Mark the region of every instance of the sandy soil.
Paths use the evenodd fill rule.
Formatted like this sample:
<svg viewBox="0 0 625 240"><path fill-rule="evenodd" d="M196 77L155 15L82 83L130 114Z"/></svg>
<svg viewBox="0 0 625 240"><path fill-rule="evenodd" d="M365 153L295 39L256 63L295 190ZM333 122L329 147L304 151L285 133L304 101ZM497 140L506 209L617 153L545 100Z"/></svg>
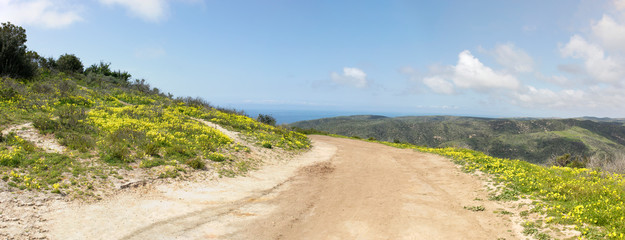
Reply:
<svg viewBox="0 0 625 240"><path fill-rule="evenodd" d="M502 208L498 203L484 200L488 198L482 182L476 177L460 172L456 166L447 159L434 155L392 148L379 144L321 136L312 136L314 146L312 150L290 161L271 164L245 177L222 179L210 182L189 182L140 187L121 193L113 198L90 204L57 202L44 214L50 239L517 239L507 216L493 213L494 210ZM466 206L484 206L486 211L469 211Z"/></svg>

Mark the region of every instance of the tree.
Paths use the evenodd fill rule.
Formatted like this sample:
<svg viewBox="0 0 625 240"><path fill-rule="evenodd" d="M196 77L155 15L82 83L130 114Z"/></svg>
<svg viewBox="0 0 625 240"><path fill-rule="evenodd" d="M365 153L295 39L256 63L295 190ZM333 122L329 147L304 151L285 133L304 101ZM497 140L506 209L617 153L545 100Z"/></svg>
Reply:
<svg viewBox="0 0 625 240"><path fill-rule="evenodd" d="M259 114L257 118L257 121L270 125L275 126L276 122L276 119L273 117L269 115Z"/></svg>
<svg viewBox="0 0 625 240"><path fill-rule="evenodd" d="M26 36L25 29L7 22L8 23L2 23L2 27L0 29L0 76L6 76L20 78L30 78L34 76L38 67L32 58L33 54L28 52L25 44L27 40Z"/></svg>
<svg viewBox="0 0 625 240"><path fill-rule="evenodd" d="M67 73L82 73L84 68L82 63L80 59L73 54L65 54L60 56L56 62L56 63L58 70Z"/></svg>

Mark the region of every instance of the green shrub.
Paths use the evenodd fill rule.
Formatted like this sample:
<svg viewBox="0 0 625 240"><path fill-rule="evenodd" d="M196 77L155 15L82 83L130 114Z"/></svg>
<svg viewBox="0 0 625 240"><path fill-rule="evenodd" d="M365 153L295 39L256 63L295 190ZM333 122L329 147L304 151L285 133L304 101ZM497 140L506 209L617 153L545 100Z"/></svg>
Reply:
<svg viewBox="0 0 625 240"><path fill-rule="evenodd" d="M60 126L58 122L53 120L48 116L47 115L39 114L34 117L33 122L33 126L37 129L42 133L44 134L53 133L58 130Z"/></svg>
<svg viewBox="0 0 625 240"><path fill-rule="evenodd" d="M124 127L118 129L114 131L108 135L100 146L101 151L101 159L109 163L128 163L133 161L131 157L132 150L146 141L145 133L133 130L128 127Z"/></svg>
<svg viewBox="0 0 625 240"><path fill-rule="evenodd" d="M167 163L162 159L150 159L152 160L147 159L146 160L142 160L139 166L142 168L150 168L158 166L164 165Z"/></svg>
<svg viewBox="0 0 625 240"><path fill-rule="evenodd" d="M262 147L270 149L272 148L272 144L269 142L263 142L262 145Z"/></svg>
<svg viewBox="0 0 625 240"><path fill-rule="evenodd" d="M118 85L127 85L129 80L130 80L131 76L132 75L127 72L121 72L120 70L116 71L112 71L110 68L111 63L108 63L100 62L98 66L98 64L94 64L89 67L85 69L85 73L90 74L98 74L106 76L110 76L116 80L110 82Z"/></svg>
<svg viewBox="0 0 625 240"><path fill-rule="evenodd" d="M201 160L197 158L193 158L195 159L191 159L187 161L186 160L186 164L190 167L194 169L204 169L205 167L205 163Z"/></svg>
<svg viewBox="0 0 625 240"><path fill-rule="evenodd" d="M24 140L16 135L14 132L10 132L7 136L6 138L6 142L8 145L21 147L24 151L31 152L33 151L37 148L31 142Z"/></svg>
<svg viewBox="0 0 625 240"><path fill-rule="evenodd" d="M6 157L0 158L0 166L14 167L18 167L22 164L21 163L20 159L22 159L22 155L23 154L19 153L18 154L12 157Z"/></svg>
<svg viewBox="0 0 625 240"><path fill-rule="evenodd" d="M165 148L165 156L170 157L178 159L187 159L187 158L195 156L197 154L191 149L190 149L186 146L185 146L177 144L172 146Z"/></svg>
<svg viewBox="0 0 625 240"><path fill-rule="evenodd" d="M585 168L587 164L589 161L587 157L580 157L578 156L574 158L569 153L559 156L554 160L553 164L557 166L565 167L578 168Z"/></svg>
<svg viewBox="0 0 625 240"><path fill-rule="evenodd" d="M159 176L159 178L175 178L179 176L181 174L178 171L178 169L167 169L166 171L161 173Z"/></svg>
<svg viewBox="0 0 625 240"><path fill-rule="evenodd" d="M210 103L204 99L200 97L194 97L196 98L190 97L180 97L176 98L177 103L178 102L184 102L186 105L194 107L210 109L211 108L213 108Z"/></svg>
<svg viewBox="0 0 625 240"><path fill-rule="evenodd" d="M94 138L89 135L76 132L63 132L57 134L57 137L61 138L60 143L61 144L70 148L71 149L77 150L81 152L86 152L92 149L96 146L96 142Z"/></svg>
<svg viewBox="0 0 625 240"><path fill-rule="evenodd" d="M11 100L16 98L21 95L24 95L27 91L23 84L19 83L12 79L8 78L2 78L0 81L0 100Z"/></svg>
<svg viewBox="0 0 625 240"><path fill-rule="evenodd" d="M56 62L56 63L58 70L67 73L82 73L84 67L80 59L73 54L65 54L60 56Z"/></svg>
<svg viewBox="0 0 625 240"><path fill-rule="evenodd" d="M215 162L222 162L228 159L227 158L227 157L222 154L218 153L211 153L208 155L208 159Z"/></svg>
<svg viewBox="0 0 625 240"><path fill-rule="evenodd" d="M50 81L47 81L43 82L36 82L31 86L31 90L36 93L47 94L51 94L55 92L55 87Z"/></svg>
<svg viewBox="0 0 625 240"><path fill-rule="evenodd" d="M77 84L73 81L66 79L67 80L60 81L58 84L58 90L62 98L67 98L74 94L74 93L78 87Z"/></svg>
<svg viewBox="0 0 625 240"><path fill-rule="evenodd" d="M144 152L147 155L155 157L159 157L160 147L149 139L146 139L147 142L143 143L140 147Z"/></svg>
<svg viewBox="0 0 625 240"><path fill-rule="evenodd" d="M112 164L128 163L132 161L130 157L131 153L130 149L128 147L118 143L118 144L109 145L101 146L100 149L100 158L105 162Z"/></svg>
<svg viewBox="0 0 625 240"><path fill-rule="evenodd" d="M269 115L259 114L257 118L258 123L259 122L273 126L277 125L276 124L276 119L273 117Z"/></svg>

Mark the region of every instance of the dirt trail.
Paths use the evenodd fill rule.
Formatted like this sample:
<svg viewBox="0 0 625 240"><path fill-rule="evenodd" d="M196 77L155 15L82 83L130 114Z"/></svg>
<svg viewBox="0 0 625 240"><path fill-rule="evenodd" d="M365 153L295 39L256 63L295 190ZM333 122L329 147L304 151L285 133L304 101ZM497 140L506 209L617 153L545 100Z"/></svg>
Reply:
<svg viewBox="0 0 625 240"><path fill-rule="evenodd" d="M502 206L486 200L488 195L477 177L462 173L450 161L439 156L394 148L367 142L321 136L312 136L314 146L311 151L285 164L273 164L253 173L249 176L212 182L161 185L150 188L138 188L131 192L125 192L112 199L88 205L64 204L46 214L51 239L501 239L518 239L512 232L512 224L506 216L492 213ZM484 206L486 211L469 211L464 206Z"/></svg>

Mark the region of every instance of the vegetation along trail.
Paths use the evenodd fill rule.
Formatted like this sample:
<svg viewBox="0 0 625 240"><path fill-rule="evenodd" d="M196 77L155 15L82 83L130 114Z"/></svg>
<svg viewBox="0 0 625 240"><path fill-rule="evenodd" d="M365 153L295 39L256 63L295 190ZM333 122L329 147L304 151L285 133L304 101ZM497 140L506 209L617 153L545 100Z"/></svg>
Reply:
<svg viewBox="0 0 625 240"><path fill-rule="evenodd" d="M174 238L183 239L517 239L513 223L504 215L492 213L501 206L489 200L482 182L475 176L463 173L447 159L436 155L394 148L375 143L324 136L311 136L313 143L312 150L284 164L272 164L252 173L248 177L229 178L213 182L141 187L113 198L89 205L66 205L50 212L50 232L52 239L170 239Z"/></svg>

